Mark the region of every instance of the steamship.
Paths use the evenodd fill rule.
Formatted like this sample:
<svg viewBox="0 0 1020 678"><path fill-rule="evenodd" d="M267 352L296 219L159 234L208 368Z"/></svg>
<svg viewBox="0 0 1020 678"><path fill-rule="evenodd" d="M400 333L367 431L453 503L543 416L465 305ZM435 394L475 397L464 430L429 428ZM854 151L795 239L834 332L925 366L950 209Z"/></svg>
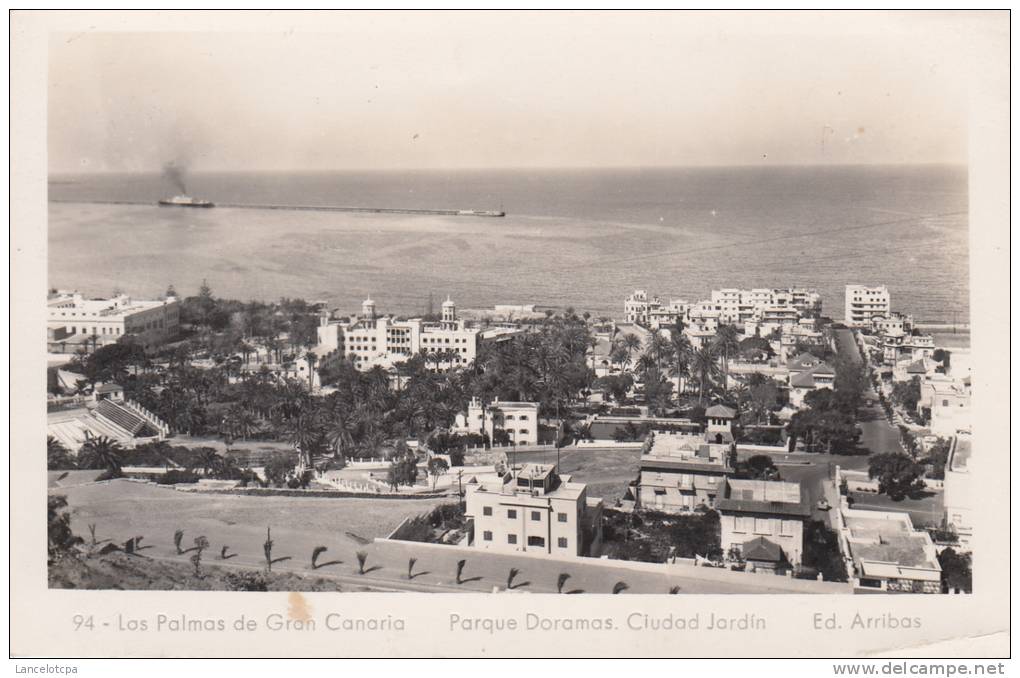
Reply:
<svg viewBox="0 0 1020 678"><path fill-rule="evenodd" d="M157 202L160 207L186 207L211 208L215 206L213 202L206 200L199 200L186 195L176 195L171 198L161 199Z"/></svg>

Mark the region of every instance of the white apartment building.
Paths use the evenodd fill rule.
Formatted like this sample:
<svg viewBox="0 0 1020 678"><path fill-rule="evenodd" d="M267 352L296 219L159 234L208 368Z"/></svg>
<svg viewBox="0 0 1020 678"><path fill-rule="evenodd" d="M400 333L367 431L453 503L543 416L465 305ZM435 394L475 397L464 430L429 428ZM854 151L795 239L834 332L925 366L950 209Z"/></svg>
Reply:
<svg viewBox="0 0 1020 678"><path fill-rule="evenodd" d="M710 302L720 314L720 322L742 325L758 316L759 320L769 317L767 311L775 313L783 310L783 317L792 317L792 322L796 323L800 316L806 314L818 315L821 311L821 297L816 291L802 288L760 288L746 289L727 288L711 291Z"/></svg>
<svg viewBox="0 0 1020 678"><path fill-rule="evenodd" d="M180 305L175 297L149 301L137 300L123 294L107 299L87 299L76 291L59 291L50 295L47 301L47 327L51 345L69 337L82 338L96 337L96 346L114 343L126 335L135 335L151 344L163 342L177 335L179 328Z"/></svg>
<svg viewBox="0 0 1020 678"><path fill-rule="evenodd" d="M800 484L796 482L728 479L722 481L715 504L720 516L722 549L726 555L732 550L737 550L750 560L749 552L771 554L771 565L763 554L754 566L781 568L784 562L795 567L800 564L803 551L803 536L804 522L810 518L811 508L802 494Z"/></svg>
<svg viewBox="0 0 1020 678"><path fill-rule="evenodd" d="M636 290L624 301L624 308L625 322L633 324L638 324L653 329L658 329L675 324L678 320L685 319L690 304L686 301L681 299L670 300L669 304L664 304L659 297L649 297L645 290Z"/></svg>
<svg viewBox="0 0 1020 678"><path fill-rule="evenodd" d="M352 359L359 370L367 370L377 365L385 367L404 361L421 352L429 369L442 371L467 366L476 358L480 330L467 327L465 321L457 318L456 305L449 299L442 305L442 320L438 322L427 322L421 319L397 320L390 316L377 316L375 301L370 298L363 302L361 316L352 321L332 319L329 315L322 315L317 331L318 341L317 352L327 355L338 354Z"/></svg>
<svg viewBox="0 0 1020 678"><path fill-rule="evenodd" d="M894 333L910 333L913 328L913 316L896 312L892 312L887 316L876 315L871 317L871 328L873 332L877 334Z"/></svg>
<svg viewBox="0 0 1020 678"><path fill-rule="evenodd" d="M649 298L645 290L635 290L624 302L624 313L626 322L631 323L644 325L648 325L648 315L651 310L659 308L662 305L658 297Z"/></svg>
<svg viewBox="0 0 1020 678"><path fill-rule="evenodd" d="M845 285L845 324L854 327L869 326L873 317L878 316L885 318L890 317L891 309L890 295L886 286L871 287L862 285Z"/></svg>
<svg viewBox="0 0 1020 678"><path fill-rule="evenodd" d="M959 431L971 431L971 391L968 379L960 381L945 378L933 379L921 383L921 397L918 403L919 410L930 408L929 428L932 434L941 437L954 437Z"/></svg>
<svg viewBox="0 0 1020 678"><path fill-rule="evenodd" d="M539 430L538 403L524 402L512 402L496 400L486 406L474 397L468 405L466 417L461 421L458 417L457 428L469 433L486 434L492 440L496 429L505 430L510 436L510 440L516 445L537 445Z"/></svg>
<svg viewBox="0 0 1020 678"><path fill-rule="evenodd" d="M525 464L506 473L502 478L466 485L466 516L474 522L472 544L475 548L506 552L571 556L598 556L601 550L602 536L602 499L588 498L585 484L571 482L569 475L559 475L553 465Z"/></svg>
<svg viewBox="0 0 1020 678"><path fill-rule="evenodd" d="M883 355L883 359L886 364L893 365L904 360L912 362L924 359L931 358L936 348L934 338L929 335L917 335L901 332L887 332L881 336Z"/></svg>

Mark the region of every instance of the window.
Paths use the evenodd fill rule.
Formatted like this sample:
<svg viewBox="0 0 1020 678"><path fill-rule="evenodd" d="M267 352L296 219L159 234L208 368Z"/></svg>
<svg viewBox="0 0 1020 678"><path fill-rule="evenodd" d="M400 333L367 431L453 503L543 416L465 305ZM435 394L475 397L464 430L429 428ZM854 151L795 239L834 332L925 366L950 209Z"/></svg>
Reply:
<svg viewBox="0 0 1020 678"><path fill-rule="evenodd" d="M490 531L484 531L483 534L483 540L487 541L491 541L492 539L492 532Z"/></svg>
<svg viewBox="0 0 1020 678"><path fill-rule="evenodd" d="M566 513L561 512L557 514L558 520L558 522L563 523L569 522L568 521L568 517Z"/></svg>
<svg viewBox="0 0 1020 678"><path fill-rule="evenodd" d="M508 544L517 544L517 535L515 534L508 534L507 536L507 540Z"/></svg>
<svg viewBox="0 0 1020 678"><path fill-rule="evenodd" d="M532 511L531 514L531 520L534 521L541 521L541 513L538 511Z"/></svg>
<svg viewBox="0 0 1020 678"><path fill-rule="evenodd" d="M784 520L780 520L781 525L780 527L781 531L780 534L784 536L793 536L794 532L794 521Z"/></svg>
<svg viewBox="0 0 1020 678"><path fill-rule="evenodd" d="M771 523L771 519L755 518L754 521L754 532L757 534L772 534Z"/></svg>
<svg viewBox="0 0 1020 678"><path fill-rule="evenodd" d="M568 546L568 539L564 537L559 537L558 540L558 547L561 548L567 548Z"/></svg>
<svg viewBox="0 0 1020 678"><path fill-rule="evenodd" d="M491 516L493 512L492 511L492 507L488 506L484 506L486 507L483 507L483 515L487 516Z"/></svg>
<svg viewBox="0 0 1020 678"><path fill-rule="evenodd" d="M520 429L519 432L521 434L528 434L530 430L526 429Z"/></svg>
<svg viewBox="0 0 1020 678"><path fill-rule="evenodd" d="M508 519L516 519L517 515L517 513L515 509L510 509L507 511L507 515Z"/></svg>
<svg viewBox="0 0 1020 678"><path fill-rule="evenodd" d="M545 541L543 537L537 536L528 536L528 546L543 547L545 546Z"/></svg>
<svg viewBox="0 0 1020 678"><path fill-rule="evenodd" d="M753 518L745 517L738 517L740 516L734 518L734 531L740 533L748 532L751 531L753 523Z"/></svg>

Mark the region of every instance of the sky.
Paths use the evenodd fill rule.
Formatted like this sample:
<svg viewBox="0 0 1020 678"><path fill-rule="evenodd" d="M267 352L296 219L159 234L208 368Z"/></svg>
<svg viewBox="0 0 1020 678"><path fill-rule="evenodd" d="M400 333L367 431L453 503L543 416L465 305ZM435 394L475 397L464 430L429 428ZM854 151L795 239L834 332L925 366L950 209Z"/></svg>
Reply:
<svg viewBox="0 0 1020 678"><path fill-rule="evenodd" d="M50 172L154 171L171 161L198 171L444 168L583 167L966 162L968 124L965 41L985 25L974 15L835 13L388 13L255 15L258 25L242 25L238 17L157 21L153 31L95 29L50 35L48 143Z"/></svg>

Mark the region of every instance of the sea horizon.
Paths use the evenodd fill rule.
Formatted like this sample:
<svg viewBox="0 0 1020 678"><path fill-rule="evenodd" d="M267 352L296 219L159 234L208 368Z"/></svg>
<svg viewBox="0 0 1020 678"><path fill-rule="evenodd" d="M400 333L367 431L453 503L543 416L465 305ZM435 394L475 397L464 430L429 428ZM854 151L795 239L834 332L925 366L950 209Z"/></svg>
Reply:
<svg viewBox="0 0 1020 678"><path fill-rule="evenodd" d="M742 166L738 167L434 170L188 171L183 192L156 171L108 172L50 176L50 287L76 287L89 294L108 294L115 286L139 297L163 292L169 283L188 295L205 279L223 297L271 300L284 296L322 299L352 312L371 293L384 313L421 313L429 298L450 295L462 307L486 307L501 303L567 307L618 318L625 297L637 288L668 298L701 299L720 287L811 287L822 293L826 315L841 318L844 284L888 284L895 309L927 321L962 322L968 317L967 169L964 165L908 165ZM221 207L208 210L157 208L156 200L182 192L218 203L373 207L407 209L505 209L505 218L244 210ZM106 200L139 203L131 205L87 204Z"/></svg>

